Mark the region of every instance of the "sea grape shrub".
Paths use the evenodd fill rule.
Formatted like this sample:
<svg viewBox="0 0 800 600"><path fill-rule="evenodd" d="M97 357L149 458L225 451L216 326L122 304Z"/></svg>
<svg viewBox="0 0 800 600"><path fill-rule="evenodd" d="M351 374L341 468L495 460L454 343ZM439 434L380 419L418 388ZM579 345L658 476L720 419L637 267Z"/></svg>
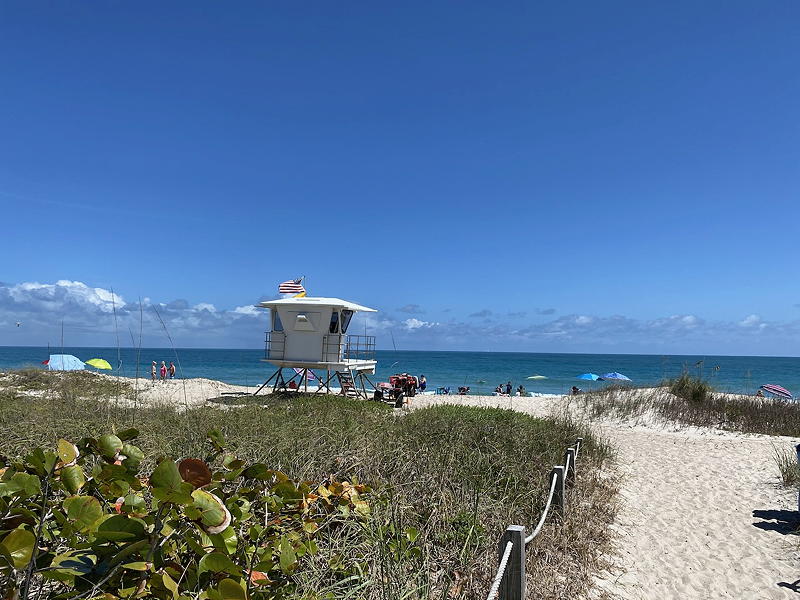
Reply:
<svg viewBox="0 0 800 600"><path fill-rule="evenodd" d="M207 458L161 459L149 477L138 472L145 455L133 442L139 431L130 429L92 439L87 437L76 444L60 439L55 451L36 449L22 459L3 459L0 471L0 592L3 598L135 598L232 600L289 598L294 589L293 578L303 567L305 557L318 553L318 538L327 530L349 521L362 522L371 510L363 496L372 490L354 481L297 482L261 463L248 464L234 456L218 431L209 432L210 452Z"/></svg>

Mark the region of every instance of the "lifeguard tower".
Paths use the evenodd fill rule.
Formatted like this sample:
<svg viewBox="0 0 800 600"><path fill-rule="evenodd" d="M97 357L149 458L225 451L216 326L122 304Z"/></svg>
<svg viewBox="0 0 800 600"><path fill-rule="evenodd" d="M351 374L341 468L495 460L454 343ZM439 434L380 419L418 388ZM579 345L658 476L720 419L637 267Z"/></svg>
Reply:
<svg viewBox="0 0 800 600"><path fill-rule="evenodd" d="M317 381L317 393L330 393L330 381L337 378L343 395L368 397L365 380L371 384L367 376L375 373L375 337L364 335L348 335L347 331L355 312L378 312L374 309L336 298L312 297L293 297L259 303L257 307L270 310L270 330L266 334L264 360L279 368L259 389L256 394L269 384L273 383L273 392L280 390L298 389L302 383L308 392L309 371L313 371ZM283 368L292 368L292 377L286 381L283 375Z"/></svg>

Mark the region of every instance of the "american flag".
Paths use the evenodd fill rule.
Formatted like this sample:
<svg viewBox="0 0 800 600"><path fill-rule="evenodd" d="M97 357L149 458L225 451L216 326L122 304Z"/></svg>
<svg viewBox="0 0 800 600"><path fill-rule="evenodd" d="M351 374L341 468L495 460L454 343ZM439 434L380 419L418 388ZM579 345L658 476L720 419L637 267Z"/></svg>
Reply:
<svg viewBox="0 0 800 600"><path fill-rule="evenodd" d="M299 279L286 281L279 285L279 293L284 294L295 294L304 293L305 290L302 284L302 278Z"/></svg>

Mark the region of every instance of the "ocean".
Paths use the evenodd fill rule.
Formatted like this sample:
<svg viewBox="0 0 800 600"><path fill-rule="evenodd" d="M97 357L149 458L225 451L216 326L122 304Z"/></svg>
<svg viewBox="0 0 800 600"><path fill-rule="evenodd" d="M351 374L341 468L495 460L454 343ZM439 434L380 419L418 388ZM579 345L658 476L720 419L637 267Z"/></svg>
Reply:
<svg viewBox="0 0 800 600"><path fill-rule="evenodd" d="M510 381L515 388L521 384L530 392L563 394L575 385L583 389L600 388L605 383L576 380L577 375L588 372L599 374L615 371L630 377L634 385L650 385L685 372L703 376L721 391L752 394L761 384L776 383L800 395L800 357L699 356L606 354L575 354L409 351L377 351L378 366L375 381L385 381L391 373L404 372L426 376L429 390L439 387L450 387L454 392L460 386L469 386L472 394L490 394L498 384ZM149 378L150 361L175 361L179 377L205 377L239 385L258 386L275 371L271 364L262 362L264 351L257 349L182 349L142 348L139 354L138 375ZM130 348L108 348L65 347L64 352L82 359L104 358L116 368L113 372L128 377L137 376L137 350ZM0 347L0 371L33 366L44 368L41 362L48 358L48 349L43 347L7 347ZM547 379L527 379L536 375L544 375ZM52 348L52 353L60 353L61 349Z"/></svg>

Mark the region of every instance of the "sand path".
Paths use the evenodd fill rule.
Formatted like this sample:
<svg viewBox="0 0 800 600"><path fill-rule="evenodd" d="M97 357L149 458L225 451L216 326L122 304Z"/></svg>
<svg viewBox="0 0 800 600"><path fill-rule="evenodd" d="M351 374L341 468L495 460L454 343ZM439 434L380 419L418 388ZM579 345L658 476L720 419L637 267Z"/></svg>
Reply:
<svg viewBox="0 0 800 600"><path fill-rule="evenodd" d="M619 537L616 568L599 582L599 586L626 600L655 598L672 599L730 598L747 599L800 598L800 593L778 584L790 585L799 578L798 537L787 535L792 529L791 520L796 518L797 496L779 487L772 456L773 444L788 445L793 439L692 432L643 430L607 426L601 430L618 448L622 482L622 509L615 527Z"/></svg>
<svg viewBox="0 0 800 600"><path fill-rule="evenodd" d="M773 457L773 446L790 447L798 439L734 434L702 429L678 429L657 425L643 426L605 422L594 427L617 448L618 460L614 468L621 481L621 510L614 528L617 534L617 552L612 569L598 580L598 587L623 600L778 599L800 599L800 586L795 592L791 587L800 577L800 538L787 534L792 530L797 508L797 495L780 487ZM563 407L563 399L513 398L513 409L543 416ZM512 407L508 398L460 397L454 403L484 406ZM441 402L443 397L427 397L414 402L419 406Z"/></svg>

